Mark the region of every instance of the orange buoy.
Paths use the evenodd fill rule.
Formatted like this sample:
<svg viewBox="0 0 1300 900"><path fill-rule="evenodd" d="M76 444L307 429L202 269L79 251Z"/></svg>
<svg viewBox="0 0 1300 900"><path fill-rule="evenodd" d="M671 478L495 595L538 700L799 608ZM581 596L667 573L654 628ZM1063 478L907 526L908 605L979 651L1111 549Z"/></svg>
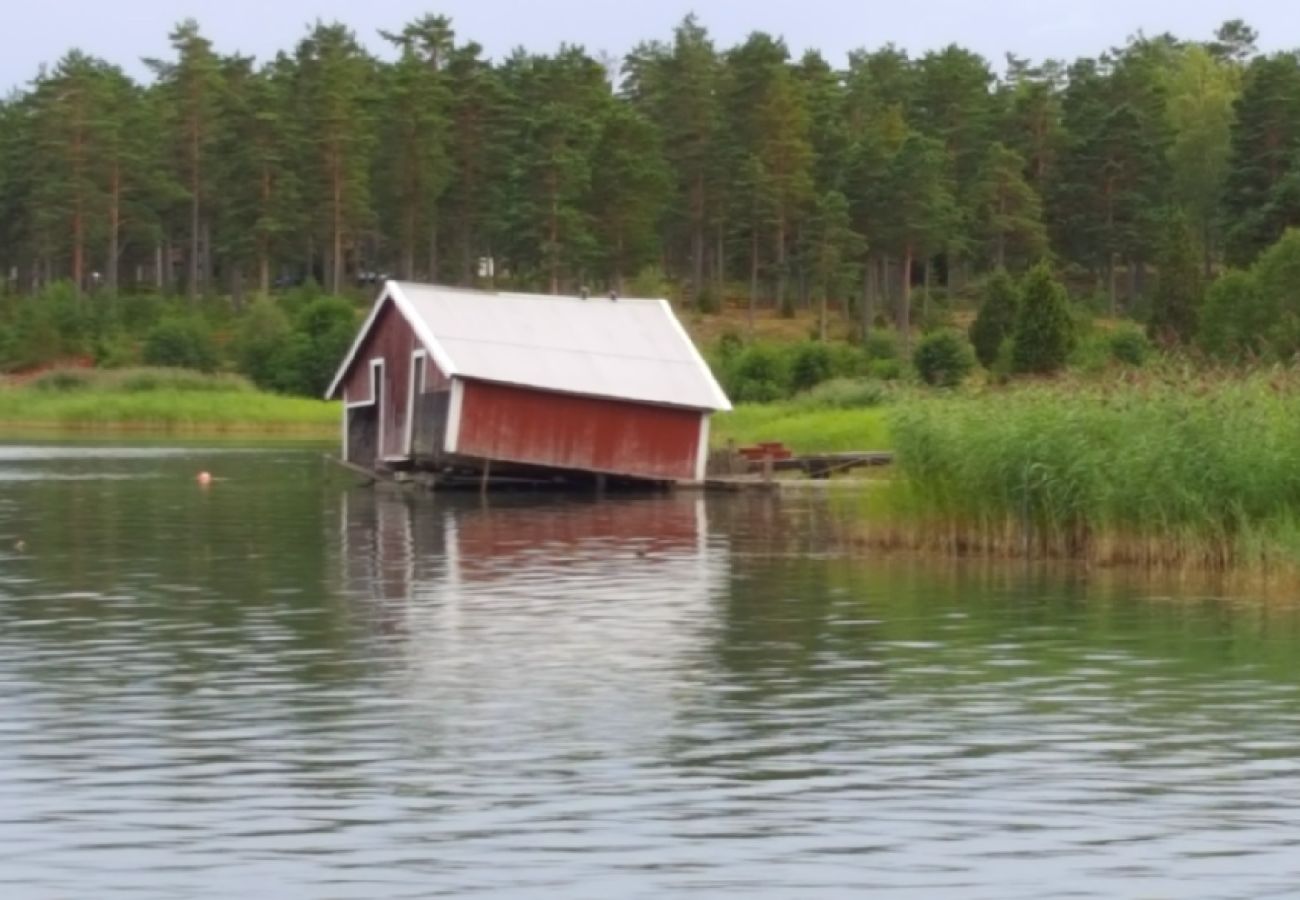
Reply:
<svg viewBox="0 0 1300 900"><path fill-rule="evenodd" d="M198 474L197 479L198 483L202 486L208 486L212 483L213 479L212 475L208 471L203 471Z"/></svg>

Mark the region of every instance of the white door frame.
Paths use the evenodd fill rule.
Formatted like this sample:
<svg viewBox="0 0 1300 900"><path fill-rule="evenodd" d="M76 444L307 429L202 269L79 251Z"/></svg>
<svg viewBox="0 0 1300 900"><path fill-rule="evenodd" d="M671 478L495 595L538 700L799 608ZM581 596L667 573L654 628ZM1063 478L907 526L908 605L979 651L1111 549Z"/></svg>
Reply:
<svg viewBox="0 0 1300 900"><path fill-rule="evenodd" d="M427 351L422 348L412 351L409 378L405 444L408 457L414 457L414 442L415 438L414 421L417 399L417 373L424 372L424 377L418 380L421 393L427 388Z"/></svg>

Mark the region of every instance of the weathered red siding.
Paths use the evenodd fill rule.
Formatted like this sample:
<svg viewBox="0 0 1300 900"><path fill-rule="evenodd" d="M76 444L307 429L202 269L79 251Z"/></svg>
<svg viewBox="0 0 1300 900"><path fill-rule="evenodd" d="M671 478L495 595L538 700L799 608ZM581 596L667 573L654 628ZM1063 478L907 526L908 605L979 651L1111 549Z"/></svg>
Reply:
<svg viewBox="0 0 1300 900"><path fill-rule="evenodd" d="M456 453L460 455L525 464L670 480L695 478L703 414L696 411L545 392L525 388L478 382L465 382Z"/></svg>
<svg viewBox="0 0 1300 900"><path fill-rule="evenodd" d="M407 415L410 385L412 354L422 346L409 323L390 300L379 313L367 337L358 350L351 369L344 380L345 400L350 403L373 401L371 394L371 361L381 357L384 361L384 381L382 393L383 434L378 454L381 458L406 456ZM431 360L426 359L425 392L447 388L447 380Z"/></svg>

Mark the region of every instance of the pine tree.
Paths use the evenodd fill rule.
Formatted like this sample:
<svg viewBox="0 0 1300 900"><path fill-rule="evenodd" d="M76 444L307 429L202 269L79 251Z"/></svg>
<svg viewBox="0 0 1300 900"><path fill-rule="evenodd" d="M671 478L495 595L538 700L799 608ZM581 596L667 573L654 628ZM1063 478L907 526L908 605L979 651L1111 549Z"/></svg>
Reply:
<svg viewBox="0 0 1300 900"><path fill-rule="evenodd" d="M1158 283L1152 299L1152 307L1148 330L1153 339L1167 345L1189 342L1197 331L1197 314L1203 300L1204 284L1195 237L1185 218L1176 215L1170 219L1156 262L1158 269Z"/></svg>
<svg viewBox="0 0 1300 900"><path fill-rule="evenodd" d="M299 45L296 52L298 86L295 99L302 114L309 173L309 193L321 198L314 218L327 242L327 287L335 292L342 290L348 252L358 250L360 238L372 215L371 156L374 147L373 106L373 60L363 51L352 32L342 25L318 23Z"/></svg>
<svg viewBox="0 0 1300 900"><path fill-rule="evenodd" d="M886 175L883 190L882 214L885 220L884 231L901 264L902 287L898 312L898 325L905 348L910 347L912 266L916 260L927 258L945 245L952 233L958 214L949 177L946 155L942 144L934 139L913 134L895 156Z"/></svg>
<svg viewBox="0 0 1300 900"><path fill-rule="evenodd" d="M1181 51L1174 66L1166 73L1170 125L1173 135L1168 157L1172 172L1174 200L1196 229L1204 250L1204 268L1207 278L1211 271L1218 238L1218 211L1228 175L1231 150L1231 131L1234 117L1233 108L1240 91L1240 76L1236 66L1218 60L1205 48L1194 46Z"/></svg>
<svg viewBox="0 0 1300 900"><path fill-rule="evenodd" d="M1025 163L1021 157L1001 143L995 143L989 149L971 189L971 208L976 237L987 250L989 259L995 269L1006 268L1009 251L1024 260L1035 260L1046 252L1048 242L1040 197L1024 177Z"/></svg>
<svg viewBox="0 0 1300 900"><path fill-rule="evenodd" d="M1075 343L1075 331L1065 288L1056 280L1047 264L1039 264L1026 275L1021 285L1021 302L1013 335L1012 364L1014 372L1024 374L1052 374L1064 368Z"/></svg>
<svg viewBox="0 0 1300 900"><path fill-rule="evenodd" d="M1280 237L1287 223L1270 214L1269 206L1275 191L1293 169L1300 146L1300 57L1287 53L1254 60L1246 71L1242 92L1235 106L1235 121L1231 137L1232 146L1222 209L1229 224L1226 239L1227 256L1232 263L1246 264Z"/></svg>
<svg viewBox="0 0 1300 900"><path fill-rule="evenodd" d="M767 87L758 111L761 136L756 152L767 178L772 206L773 226L773 261L776 272L776 298L783 314L792 315L793 309L787 289L790 235L810 200L813 187L811 166L813 161L812 148L808 138L808 116L797 86L788 70L780 68Z"/></svg>
<svg viewBox="0 0 1300 900"><path fill-rule="evenodd" d="M1000 269L987 278L981 287L979 311L970 329L969 336L979 362L986 368L992 368L998 359L1003 344L1013 333L1018 319L1021 303L1019 286L1004 270Z"/></svg>
<svg viewBox="0 0 1300 900"><path fill-rule="evenodd" d="M817 200L814 222L814 270L815 292L818 299L818 336L824 342L827 337L828 315L828 300L834 296L843 296L845 285L852 275L851 264L862 248L862 239L852 230L848 200L840 191L829 191Z"/></svg>
<svg viewBox="0 0 1300 900"><path fill-rule="evenodd" d="M604 262L605 276L616 291L623 294L625 277L652 262L656 255L661 220L665 209L665 198L671 184L671 174L663 158L660 132L651 122L633 108L620 104L608 104L601 123L597 149L592 161L593 166L590 203Z"/></svg>
<svg viewBox="0 0 1300 900"><path fill-rule="evenodd" d="M377 187L399 248L399 271L405 280L415 278L417 244L427 248L425 269L430 280L438 281L439 207L450 180L449 115L450 95L446 71L455 38L448 19L438 16L428 16L408 24L400 33L384 33L384 37L401 51L398 61L385 70L383 127L377 171Z"/></svg>
<svg viewBox="0 0 1300 900"><path fill-rule="evenodd" d="M187 294L193 302L203 288L205 269L211 269L211 241L204 241L210 226L206 221L205 206L212 188L209 172L209 158L220 129L221 66L210 41L203 37L198 23L191 19L180 24L169 36L176 58L173 62L151 60L147 63L155 73L164 102L164 125L173 151L178 178L188 195L188 262Z"/></svg>

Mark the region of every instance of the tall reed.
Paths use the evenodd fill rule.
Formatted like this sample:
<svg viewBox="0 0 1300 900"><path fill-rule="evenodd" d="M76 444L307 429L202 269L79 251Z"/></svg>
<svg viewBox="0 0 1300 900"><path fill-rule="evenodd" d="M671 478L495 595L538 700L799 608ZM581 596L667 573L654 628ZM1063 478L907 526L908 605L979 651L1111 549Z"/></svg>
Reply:
<svg viewBox="0 0 1300 900"><path fill-rule="evenodd" d="M947 398L914 398L891 409L889 428L901 473L890 495L892 540L965 553L1083 557L1098 562L1213 568L1300 563L1300 379L1290 373L1276 372L1240 377L1169 375L1107 384L1047 383Z"/></svg>

